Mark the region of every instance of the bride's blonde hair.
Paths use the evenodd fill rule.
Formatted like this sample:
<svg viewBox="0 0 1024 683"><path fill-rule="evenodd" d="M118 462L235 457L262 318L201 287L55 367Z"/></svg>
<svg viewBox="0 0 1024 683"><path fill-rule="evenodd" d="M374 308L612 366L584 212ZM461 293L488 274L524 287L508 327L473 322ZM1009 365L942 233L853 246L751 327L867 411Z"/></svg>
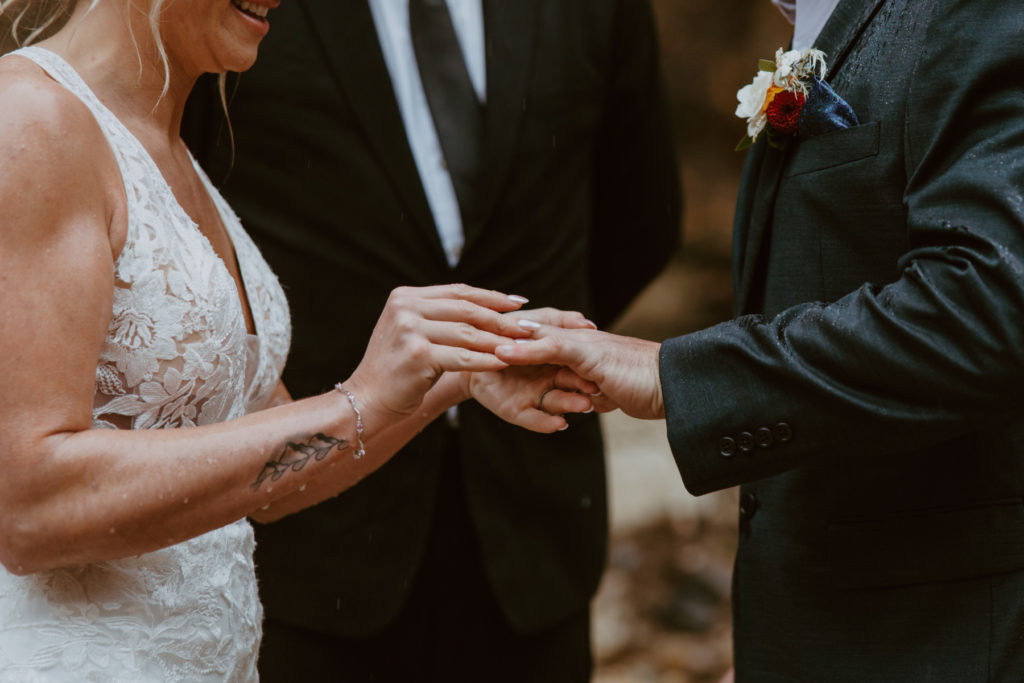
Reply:
<svg viewBox="0 0 1024 683"><path fill-rule="evenodd" d="M79 1L88 2L90 11L101 0L0 0L0 56L16 46L27 46L55 32L64 25ZM153 0L148 13L148 21L154 43L160 56L164 75L164 83L160 99L167 93L170 76L168 59L160 31L160 15L166 0ZM227 118L227 106L224 74L219 74L218 86L222 107ZM233 151L234 143L232 134L231 139ZM124 0L127 5L133 0ZM228 117L229 132L231 127Z"/></svg>
<svg viewBox="0 0 1024 683"><path fill-rule="evenodd" d="M17 46L27 46L63 27L80 0L0 0L0 19L9 24L10 39ZM160 56L165 79L161 97L166 94L169 78L169 66L166 53L160 32L160 14L166 0L153 0L148 15L148 21L154 42ZM81 0L90 3L87 12L97 5L100 0ZM131 4L132 0L125 0L126 4Z"/></svg>

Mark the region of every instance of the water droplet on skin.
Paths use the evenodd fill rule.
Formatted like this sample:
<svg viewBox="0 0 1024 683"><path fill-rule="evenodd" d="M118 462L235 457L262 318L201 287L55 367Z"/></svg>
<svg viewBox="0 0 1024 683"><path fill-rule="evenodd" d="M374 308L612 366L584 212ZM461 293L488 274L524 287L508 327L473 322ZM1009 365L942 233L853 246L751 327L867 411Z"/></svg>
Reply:
<svg viewBox="0 0 1024 683"><path fill-rule="evenodd" d="M271 506L269 503L259 508L263 511L264 511L268 510Z"/></svg>
<svg viewBox="0 0 1024 683"><path fill-rule="evenodd" d="M24 569L22 565L18 565L17 567L17 571L20 573L24 571Z"/></svg>
<svg viewBox="0 0 1024 683"><path fill-rule="evenodd" d="M301 492L305 491L307 487L307 485L303 484L304 485L300 486L298 490Z"/></svg>
<svg viewBox="0 0 1024 683"><path fill-rule="evenodd" d="M125 494L122 494L122 499L126 500L128 497L127 493L123 493Z"/></svg>
<svg viewBox="0 0 1024 683"><path fill-rule="evenodd" d="M185 498L183 501L183 504L188 504L190 499L189 498Z"/></svg>

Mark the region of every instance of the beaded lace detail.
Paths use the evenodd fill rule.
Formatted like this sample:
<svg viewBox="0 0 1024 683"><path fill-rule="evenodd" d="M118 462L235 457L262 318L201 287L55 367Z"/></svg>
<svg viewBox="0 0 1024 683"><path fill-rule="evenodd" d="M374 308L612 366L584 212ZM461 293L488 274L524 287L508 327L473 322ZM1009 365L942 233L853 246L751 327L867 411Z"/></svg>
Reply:
<svg viewBox="0 0 1024 683"><path fill-rule="evenodd" d="M92 427L145 429L187 427L225 421L265 406L280 379L290 340L289 313L281 287L231 209L196 165L232 240L257 333L248 335L238 289L226 266L179 204L146 149L94 95L70 65L54 53L32 46L12 53L33 60L90 108L112 147L124 180L128 214L127 240L116 262L112 319L96 372ZM133 558L16 577L0 569L0 683L43 681L254 681L261 617L252 562L253 536L249 523L243 520L192 540Z"/></svg>

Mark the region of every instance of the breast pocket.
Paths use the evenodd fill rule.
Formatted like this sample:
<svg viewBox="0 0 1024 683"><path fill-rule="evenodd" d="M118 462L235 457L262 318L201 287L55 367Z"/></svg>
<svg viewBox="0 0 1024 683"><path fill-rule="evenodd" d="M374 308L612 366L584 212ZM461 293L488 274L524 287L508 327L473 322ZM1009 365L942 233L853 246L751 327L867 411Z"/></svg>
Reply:
<svg viewBox="0 0 1024 683"><path fill-rule="evenodd" d="M880 124L876 121L844 129L838 129L800 142L793 153L787 173L790 177L833 168L878 155L880 146Z"/></svg>

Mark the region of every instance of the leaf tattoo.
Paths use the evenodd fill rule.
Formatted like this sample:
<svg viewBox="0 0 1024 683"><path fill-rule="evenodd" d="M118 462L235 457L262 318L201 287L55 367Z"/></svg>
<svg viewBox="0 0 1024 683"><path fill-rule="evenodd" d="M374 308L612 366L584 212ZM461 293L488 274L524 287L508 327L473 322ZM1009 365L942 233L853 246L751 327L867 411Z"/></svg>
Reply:
<svg viewBox="0 0 1024 683"><path fill-rule="evenodd" d="M299 472L312 460L319 462L325 459L332 450L342 451L351 447L346 439L339 439L322 433L318 433L303 443L288 441L275 459L267 462L252 485L253 490L258 490L268 478L275 482L279 480L288 472Z"/></svg>

